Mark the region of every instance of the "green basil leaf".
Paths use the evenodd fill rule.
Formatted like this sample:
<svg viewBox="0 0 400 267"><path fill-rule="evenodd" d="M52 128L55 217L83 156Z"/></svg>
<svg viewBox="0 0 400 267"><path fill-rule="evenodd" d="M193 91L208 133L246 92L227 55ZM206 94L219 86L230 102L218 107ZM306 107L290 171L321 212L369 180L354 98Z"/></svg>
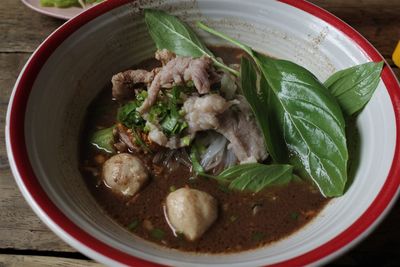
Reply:
<svg viewBox="0 0 400 267"><path fill-rule="evenodd" d="M222 181L226 181L230 183L228 188L235 190L245 191L258 192L265 188L269 186L277 185L281 185L289 183L293 177L292 173L293 167L289 165L266 165L258 163L250 163L246 164L236 165L227 169L222 172L214 178Z"/></svg>
<svg viewBox="0 0 400 267"><path fill-rule="evenodd" d="M150 35L154 41L158 49L166 49L173 52L178 55L185 56L199 57L206 55L212 59L215 65L228 71L238 76L238 72L218 61L212 53L198 37L194 31L186 24L177 17L170 15L163 11L151 9L144 9L145 19Z"/></svg>
<svg viewBox="0 0 400 267"><path fill-rule="evenodd" d="M346 146L345 123L341 109L335 99L313 74L304 68L290 61L273 59L260 54L256 53L255 58L258 62L260 69L267 81L278 101L274 103L275 115L280 124L281 131L289 152L291 162L301 173L306 174L315 182L323 194L328 197L339 196L343 194L347 176L348 151Z"/></svg>
<svg viewBox="0 0 400 267"><path fill-rule="evenodd" d="M286 146L282 138L279 138L278 131L278 124L272 115L273 111L271 108L273 103L269 103L274 99L271 93L271 89L265 79L264 76L258 77L256 70L251 63L249 59L243 57L241 63L241 86L243 94L250 105L259 125L264 137L268 151L274 161L278 163L284 163L288 161Z"/></svg>
<svg viewBox="0 0 400 267"><path fill-rule="evenodd" d="M383 62L370 62L339 71L333 74L324 84L336 98L344 113L349 116L359 111L368 103L377 87L380 80L380 76L383 66Z"/></svg>
<svg viewBox="0 0 400 267"><path fill-rule="evenodd" d="M114 149L113 145L114 143L114 137L113 132L114 126L111 126L113 127L103 129L98 131L94 132L90 139L90 143L95 146L99 149L104 151L108 153L113 153Z"/></svg>
<svg viewBox="0 0 400 267"><path fill-rule="evenodd" d="M253 59L273 92L269 97L273 96L276 101L270 101L273 114L269 115L280 125L278 131L282 134L281 139L285 142L289 152L290 161L300 173L312 179L319 188L322 194L328 197L339 196L343 194L347 176L348 149L346 145L345 124L342 112L336 100L323 84L310 72L304 68L290 61L269 58L254 51L249 47L230 37L211 29L203 24L198 23L199 27L238 46L247 52Z"/></svg>
<svg viewBox="0 0 400 267"><path fill-rule="evenodd" d="M145 21L151 36L155 42L158 49L166 49L182 56L200 57L203 55L213 55L197 36L189 26L176 17L166 13L165 11L150 9L145 9L144 13L145 15Z"/></svg>

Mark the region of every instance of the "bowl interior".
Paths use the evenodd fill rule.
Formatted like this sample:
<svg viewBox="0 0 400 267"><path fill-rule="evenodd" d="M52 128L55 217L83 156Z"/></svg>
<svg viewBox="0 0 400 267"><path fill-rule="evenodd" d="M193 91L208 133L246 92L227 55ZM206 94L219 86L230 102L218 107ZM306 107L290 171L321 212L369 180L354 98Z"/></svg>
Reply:
<svg viewBox="0 0 400 267"><path fill-rule="evenodd" d="M25 133L30 161L41 184L50 198L72 221L91 235L113 247L132 255L152 261L170 265L199 265L210 263L225 265L246 265L251 266L274 263L293 258L319 247L345 230L363 214L378 194L386 179L393 159L395 146L395 116L389 95L382 81L368 105L357 119L357 124L360 134L360 162L352 185L344 196L332 201L317 218L301 230L287 238L264 248L241 253L222 255L199 255L164 249L135 237L110 219L96 203L86 188L78 168L78 149L79 135L86 109L95 96L111 78L113 74L126 69L153 55L155 47L148 34L138 5L129 3L110 11L87 23L67 38L54 52L46 62L34 83L29 99L25 124ZM291 60L307 68L323 81L336 70L370 61L369 57L350 39L331 25L305 12L280 2L259 0L249 2L234 0L230 1L196 1L192 2L162 1L156 6L179 16L191 25L199 20L248 44L260 51L275 57ZM209 44L225 44L202 32L197 32Z"/></svg>

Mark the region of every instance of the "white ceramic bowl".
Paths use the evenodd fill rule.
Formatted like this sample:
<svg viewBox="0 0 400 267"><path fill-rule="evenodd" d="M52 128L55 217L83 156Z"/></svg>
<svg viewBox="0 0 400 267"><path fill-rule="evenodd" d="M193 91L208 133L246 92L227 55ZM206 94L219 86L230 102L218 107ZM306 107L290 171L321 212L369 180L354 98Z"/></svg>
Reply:
<svg viewBox="0 0 400 267"><path fill-rule="evenodd" d="M329 13L311 4L298 0L271 1L209 0L183 2L179 1L138 1L114 0L98 5L70 20L45 40L28 61L16 83L8 110L6 131L8 152L12 170L23 195L36 213L55 233L72 246L93 259L111 265L149 265L153 263L186 266L251 266L276 264L289 266L321 263L330 259L349 248L373 229L393 203L399 189L400 177L399 153L400 97L399 84L388 66L384 68L377 91L357 121L361 136L361 161L353 184L345 195L332 201L317 218L304 228L291 236L270 246L246 252L226 255L198 255L166 249L136 238L105 215L86 189L77 167L79 129L87 106L113 74L151 56L155 49L147 33L142 16L138 14L139 7L150 6L165 9L192 24L197 20L203 20L208 24L249 44L259 50L276 57L292 60L308 68L323 81L334 71L369 61L379 61L384 59L366 40L350 27ZM203 32L198 32L210 44L222 43Z"/></svg>

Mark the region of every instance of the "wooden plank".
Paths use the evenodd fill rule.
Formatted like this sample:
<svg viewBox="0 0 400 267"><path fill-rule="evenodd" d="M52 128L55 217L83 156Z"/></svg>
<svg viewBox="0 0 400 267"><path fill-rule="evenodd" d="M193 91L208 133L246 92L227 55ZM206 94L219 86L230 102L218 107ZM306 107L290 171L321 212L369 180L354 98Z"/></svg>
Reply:
<svg viewBox="0 0 400 267"><path fill-rule="evenodd" d="M6 110L11 91L18 74L28 58L30 54L18 53L0 53L0 83L1 87L0 94L0 188L0 248L13 248L34 250L57 251L76 251L62 241L46 227L32 211L23 198L16 185L10 170L6 152L4 135Z"/></svg>
<svg viewBox="0 0 400 267"><path fill-rule="evenodd" d="M311 2L319 6L326 8L335 7L350 8L354 8L375 7L379 7L386 6L384 7L393 6L399 6L399 1L397 0L387 0L383 1L379 0L332 0L328 1L324 0L309 0L309 2Z"/></svg>
<svg viewBox="0 0 400 267"><path fill-rule="evenodd" d="M101 267L104 265L88 260L83 260L66 258L58 257L34 256L16 255L0 255L0 266L3 267L71 267L75 266L90 267Z"/></svg>
<svg viewBox="0 0 400 267"><path fill-rule="evenodd" d="M349 1L343 0L332 1L318 0L310 1L326 9L345 21L352 26L362 34L386 57L390 55L396 43L400 38L400 15L400 1L395 0L387 1L366 0L362 1L354 0ZM17 3L13 0L3 0L0 10L0 30L3 39L0 43L0 52L32 52L46 36L63 23L63 21L45 16L31 10L18 1Z"/></svg>
<svg viewBox="0 0 400 267"><path fill-rule="evenodd" d="M65 21L52 18L38 13L25 6L21 1L11 0L1 0L0 11L0 31L2 40L0 43L0 52L31 52L54 30L61 25Z"/></svg>

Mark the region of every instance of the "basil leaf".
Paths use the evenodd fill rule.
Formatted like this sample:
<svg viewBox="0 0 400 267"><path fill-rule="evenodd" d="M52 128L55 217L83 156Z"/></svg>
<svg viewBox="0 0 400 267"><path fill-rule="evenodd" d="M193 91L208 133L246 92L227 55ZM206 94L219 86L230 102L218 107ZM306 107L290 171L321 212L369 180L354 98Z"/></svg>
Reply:
<svg viewBox="0 0 400 267"><path fill-rule="evenodd" d="M377 87L380 80L380 76L384 62L370 62L339 71L333 74L324 84L336 98L344 113L349 116L359 111L368 103Z"/></svg>
<svg viewBox="0 0 400 267"><path fill-rule="evenodd" d="M268 58L256 52L256 58L263 74L278 100L274 105L276 113L285 142L288 148L291 162L296 167L304 174L305 173L316 183L323 194L328 197L339 196L343 194L345 184L347 180L347 169L348 153L346 142L344 118L339 106L334 98L312 73L300 66L292 62Z"/></svg>
<svg viewBox="0 0 400 267"><path fill-rule="evenodd" d="M185 56L199 57L206 55L212 59L215 65L228 71L238 76L238 72L218 61L212 53L198 37L194 31L186 24L175 16L170 15L163 11L151 9L145 9L144 11L146 24L150 34L158 49L166 49L173 52L178 55Z"/></svg>
<svg viewBox="0 0 400 267"><path fill-rule="evenodd" d="M342 195L347 179L347 169L348 153L345 134L345 124L342 112L335 99L326 88L313 74L304 68L290 61L269 58L254 51L249 47L200 23L201 28L230 42L237 45L248 53L254 60L271 89L276 100L272 104L273 116L279 124L280 138L285 142L288 149L291 162L302 175L311 178L317 185L324 196L330 197Z"/></svg>
<svg viewBox="0 0 400 267"><path fill-rule="evenodd" d="M278 163L283 163L288 161L286 145L280 137L279 139L278 131L279 127L276 121L272 115L274 113L271 109L273 103L269 103L274 99L271 93L271 89L263 76L259 77L258 78L256 70L252 65L249 59L243 57L241 61L241 86L243 94L250 105L259 125L264 137L268 151L274 161Z"/></svg>
<svg viewBox="0 0 400 267"><path fill-rule="evenodd" d="M174 135L179 134L188 126L187 124L179 113L179 110L178 103L180 99L181 90L179 86L174 86L171 91L171 95L168 100L168 110L166 110L166 116L160 121L161 127L165 133L169 136L173 136Z"/></svg>
<svg viewBox="0 0 400 267"><path fill-rule="evenodd" d="M190 27L176 17L159 10L149 9L145 9L144 11L146 23L151 36L155 42L158 49L166 49L182 56L187 56L200 57L203 55L212 55L212 54L196 35Z"/></svg>
<svg viewBox="0 0 400 267"><path fill-rule="evenodd" d="M114 126L112 126L112 127L99 130L99 131L94 132L90 139L90 143L95 146L99 149L104 151L108 153L113 153L114 149L113 147L114 141L114 137L113 132Z"/></svg>
<svg viewBox="0 0 400 267"><path fill-rule="evenodd" d="M215 177L214 178L221 181L226 181L230 183L229 186L230 189L245 191L258 192L265 188L269 186L277 185L281 185L289 183L293 177L292 175L293 167L289 165L266 165L258 163L249 163L247 164L235 165L225 170Z"/></svg>

